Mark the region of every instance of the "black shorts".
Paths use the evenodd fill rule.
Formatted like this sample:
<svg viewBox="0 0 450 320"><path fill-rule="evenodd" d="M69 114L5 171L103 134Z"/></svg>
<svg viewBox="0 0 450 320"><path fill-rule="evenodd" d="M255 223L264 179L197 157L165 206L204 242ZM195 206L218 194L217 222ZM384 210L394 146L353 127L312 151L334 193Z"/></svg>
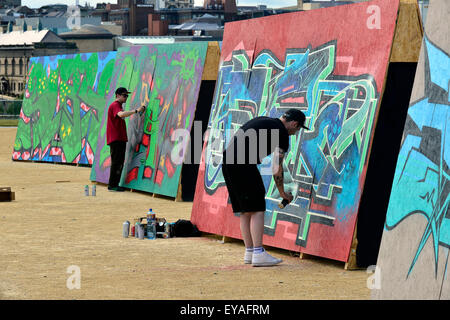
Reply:
<svg viewBox="0 0 450 320"><path fill-rule="evenodd" d="M222 171L228 191L232 206L234 212L248 212L265 211L266 209L265 196L266 192L262 178L256 165L230 165L222 164Z"/></svg>

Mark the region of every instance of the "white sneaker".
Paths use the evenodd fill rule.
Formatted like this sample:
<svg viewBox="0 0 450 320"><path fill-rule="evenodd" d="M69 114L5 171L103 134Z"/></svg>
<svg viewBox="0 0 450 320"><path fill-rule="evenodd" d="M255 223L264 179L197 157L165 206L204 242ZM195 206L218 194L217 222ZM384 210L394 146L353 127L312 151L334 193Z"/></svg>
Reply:
<svg viewBox="0 0 450 320"><path fill-rule="evenodd" d="M256 267L261 266L271 266L276 265L282 262L282 259L279 259L272 256L265 251L261 252L263 253L253 253L252 260L252 265Z"/></svg>
<svg viewBox="0 0 450 320"><path fill-rule="evenodd" d="M244 257L244 263L246 264L250 264L252 263L252 259L253 253L251 250L250 252L246 251Z"/></svg>

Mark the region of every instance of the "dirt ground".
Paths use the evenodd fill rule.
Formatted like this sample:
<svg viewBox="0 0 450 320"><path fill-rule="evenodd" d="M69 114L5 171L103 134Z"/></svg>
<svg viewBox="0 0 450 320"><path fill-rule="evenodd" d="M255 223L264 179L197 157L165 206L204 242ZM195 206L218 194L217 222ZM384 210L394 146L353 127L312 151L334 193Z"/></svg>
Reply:
<svg viewBox="0 0 450 320"><path fill-rule="evenodd" d="M192 202L177 202L167 199L155 198L148 194L137 192L111 193L102 185L97 185L97 197L84 196L84 185L89 184L90 168L29 162L13 162L11 158L17 128L0 128L0 186L11 187L17 200L10 202L0 202L0 300L15 299L102 299L217 300L252 299L264 300L331 299L370 299L370 291L366 285L369 275L365 270L353 271L344 271L344 263L318 258L302 259L285 250L266 248L271 254L284 260L282 264L274 267L256 268L243 264L244 244L238 240L223 243L218 237L211 236L149 240L122 237L122 223L137 216L144 216L150 206L159 217L165 217L170 223L180 219L190 219ZM69 266L78 266L80 273L80 289L69 289L66 282L75 275Z"/></svg>

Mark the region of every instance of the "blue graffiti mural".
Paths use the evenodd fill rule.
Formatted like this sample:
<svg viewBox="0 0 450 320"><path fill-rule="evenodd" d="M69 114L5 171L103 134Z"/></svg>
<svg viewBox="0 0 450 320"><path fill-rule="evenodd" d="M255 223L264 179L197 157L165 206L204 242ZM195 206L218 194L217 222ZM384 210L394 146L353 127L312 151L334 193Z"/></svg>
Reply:
<svg viewBox="0 0 450 320"><path fill-rule="evenodd" d="M425 97L411 104L408 110L408 118L405 126L404 139L399 155L384 229L391 230L408 217L415 214L422 214L427 220L427 224L421 238L415 255L410 266L407 277L410 275L428 239L432 237L435 262L435 276L437 276L439 253L439 246L450 247L449 177L450 117L450 98L449 94L450 74L450 56L424 37L425 58Z"/></svg>
<svg viewBox="0 0 450 320"><path fill-rule="evenodd" d="M252 63L244 50L234 51L230 60L223 63L220 69L208 127L209 133L207 148L205 154L205 171L204 188L211 195L225 183L221 171L222 153L233 134L242 124L255 117L260 116L280 117L288 108L298 108L306 114L309 131L302 131L296 136L291 137L290 149L284 160L285 182L289 184L287 189L295 196L291 205L283 209L277 208L280 198L270 171L271 163L270 156L266 158L260 166L267 192L266 197L265 234L274 235L278 220L289 221L299 226L295 242L297 245L306 246L310 223L317 223L334 226L336 219L344 223L355 215L362 189L360 178L368 158L368 150L379 94L376 88L376 84L371 75L349 76L338 76L333 74L336 61L336 41L331 41L317 48L291 49L286 51L284 63L280 61L268 50L261 51ZM353 232L353 225L348 228Z"/></svg>

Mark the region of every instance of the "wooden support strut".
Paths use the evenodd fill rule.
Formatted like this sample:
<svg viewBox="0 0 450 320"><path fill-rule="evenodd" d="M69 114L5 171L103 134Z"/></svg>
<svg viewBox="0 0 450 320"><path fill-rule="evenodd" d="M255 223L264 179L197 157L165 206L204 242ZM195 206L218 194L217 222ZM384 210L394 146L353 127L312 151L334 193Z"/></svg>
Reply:
<svg viewBox="0 0 450 320"><path fill-rule="evenodd" d="M348 260L345 264L344 269L347 270L356 270L361 269L357 266L356 259L356 250L358 242L356 237L357 231L357 227L355 226L352 243L350 250L350 254L349 255Z"/></svg>
<svg viewBox="0 0 450 320"><path fill-rule="evenodd" d="M180 174L180 178L178 186L177 194L175 198L162 195L154 193L153 192L153 197L156 198L162 198L164 199L171 198L176 202L182 202L182 187L181 180L181 176Z"/></svg>
<svg viewBox="0 0 450 320"><path fill-rule="evenodd" d="M182 175L180 173L180 178L178 188L177 195L175 199L176 202L181 202L183 201L182 196L182 188L181 179Z"/></svg>
<svg viewBox="0 0 450 320"><path fill-rule="evenodd" d="M311 256L303 252L300 252L299 256L300 260L304 260L310 258Z"/></svg>

